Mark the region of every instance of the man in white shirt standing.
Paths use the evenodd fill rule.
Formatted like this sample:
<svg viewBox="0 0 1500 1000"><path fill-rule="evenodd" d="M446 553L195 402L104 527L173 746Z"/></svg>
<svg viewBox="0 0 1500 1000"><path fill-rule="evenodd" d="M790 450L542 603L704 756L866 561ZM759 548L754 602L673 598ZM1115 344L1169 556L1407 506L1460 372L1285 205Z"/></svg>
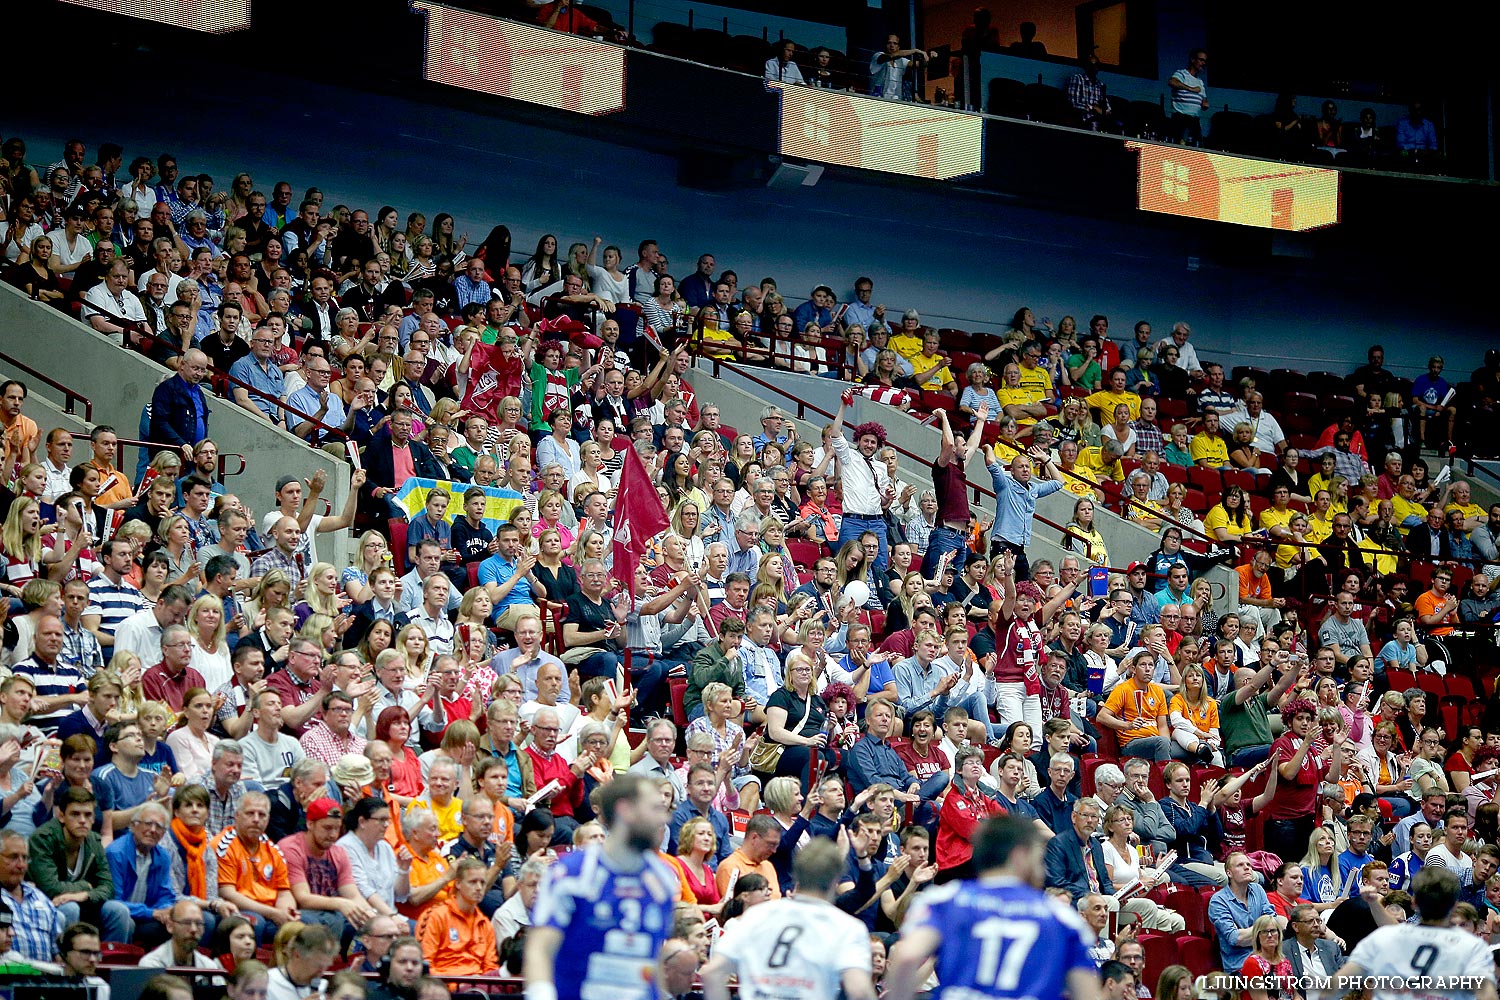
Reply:
<svg viewBox="0 0 1500 1000"><path fill-rule="evenodd" d="M712 959L701 971L705 1000L729 1000L729 975L738 974L740 996L746 1000L819 1000L837 995L841 987L848 1000L874 1000L869 934L864 923L832 905L847 864L845 852L829 840L819 838L798 852L794 860L797 896L773 900L746 911L719 940Z"/></svg>
<svg viewBox="0 0 1500 1000"><path fill-rule="evenodd" d="M1432 846L1423 862L1423 868L1436 867L1445 869L1457 877L1460 888L1467 888L1472 882L1473 858L1462 850L1469 833L1470 825L1467 806L1460 804L1449 807L1444 817L1442 841Z"/></svg>
<svg viewBox="0 0 1500 1000"><path fill-rule="evenodd" d="M1180 143L1196 145L1202 140L1201 115L1209 106L1205 85L1201 77L1207 63L1206 50L1196 49L1189 53L1187 68L1177 70L1167 82L1172 93L1171 133Z"/></svg>
<svg viewBox="0 0 1500 1000"><path fill-rule="evenodd" d="M874 421L853 427L858 453L843 434L845 412L853 400L853 390L845 390L841 398L841 404L830 429L830 441L840 468L844 511L836 549L870 531L878 538L879 549L874 569L877 576L884 573L889 561L887 533L883 511L895 501L895 492L884 463L874 461L873 457L884 444L884 428Z"/></svg>
<svg viewBox="0 0 1500 1000"><path fill-rule="evenodd" d="M900 47L899 35L891 34L887 36L883 51L875 54L870 64L871 94L889 100L899 100L903 98L906 73L913 63L925 64L928 56L923 50L910 48L904 49Z"/></svg>

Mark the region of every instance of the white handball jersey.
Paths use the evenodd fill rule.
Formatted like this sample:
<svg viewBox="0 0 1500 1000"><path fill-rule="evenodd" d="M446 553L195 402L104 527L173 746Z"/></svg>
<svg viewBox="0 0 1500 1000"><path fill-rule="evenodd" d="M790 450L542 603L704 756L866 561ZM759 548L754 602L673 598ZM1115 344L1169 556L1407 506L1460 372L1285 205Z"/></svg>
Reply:
<svg viewBox="0 0 1500 1000"><path fill-rule="evenodd" d="M1460 989L1454 978L1466 978L1471 985L1482 979L1495 982L1495 965L1488 944L1480 938L1463 930L1442 927L1401 924L1381 927L1363 939L1349 956L1349 961L1363 970L1365 976L1378 978L1373 1000L1470 1000L1474 995L1473 985Z"/></svg>
<svg viewBox="0 0 1500 1000"><path fill-rule="evenodd" d="M832 1000L839 995L845 970L871 970L868 931L864 923L820 899L787 898L757 905L731 921L715 947L715 953L734 961L739 979L739 992L743 1000Z"/></svg>

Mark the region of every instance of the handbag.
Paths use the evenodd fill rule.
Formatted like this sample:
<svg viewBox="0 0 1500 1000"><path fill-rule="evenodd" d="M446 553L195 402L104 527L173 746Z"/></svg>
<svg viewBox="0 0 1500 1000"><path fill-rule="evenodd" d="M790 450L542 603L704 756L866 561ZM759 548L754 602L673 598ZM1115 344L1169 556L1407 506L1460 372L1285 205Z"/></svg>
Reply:
<svg viewBox="0 0 1500 1000"><path fill-rule="evenodd" d="M761 740L751 751L749 761L752 772L771 773L775 771L786 746L772 741L767 738ZM805 703L804 712L796 728L799 733L810 713L811 699L816 695L810 688Z"/></svg>

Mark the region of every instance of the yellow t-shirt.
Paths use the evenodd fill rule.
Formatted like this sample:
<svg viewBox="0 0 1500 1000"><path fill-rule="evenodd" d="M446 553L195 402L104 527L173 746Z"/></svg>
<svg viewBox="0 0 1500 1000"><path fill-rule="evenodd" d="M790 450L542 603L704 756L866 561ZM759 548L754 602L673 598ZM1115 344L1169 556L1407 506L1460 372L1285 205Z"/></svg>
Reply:
<svg viewBox="0 0 1500 1000"><path fill-rule="evenodd" d="M1029 371L1025 366L1020 365L1020 387L1032 393L1034 401L1050 398L1054 395L1054 384L1049 371L1039 365Z"/></svg>
<svg viewBox="0 0 1500 1000"><path fill-rule="evenodd" d="M1205 533L1216 539L1214 532L1216 528L1224 528L1232 532L1243 534L1251 529L1247 516L1244 520L1231 523L1228 513L1221 502L1214 506L1205 517L1203 521Z"/></svg>
<svg viewBox="0 0 1500 1000"><path fill-rule="evenodd" d="M1297 512L1290 509L1279 511L1273 506L1262 511L1258 518L1258 524L1261 529L1269 530L1276 527L1283 527L1289 524Z"/></svg>
<svg viewBox="0 0 1500 1000"><path fill-rule="evenodd" d="M1108 478L1116 482L1122 482L1124 478L1123 465L1117 458L1109 467L1104 464L1103 449L1099 447L1088 447L1080 450L1077 466L1081 469L1086 469L1097 480Z"/></svg>
<svg viewBox="0 0 1500 1000"><path fill-rule="evenodd" d="M1163 688L1153 683L1148 684L1143 691L1133 678L1120 683L1112 690L1105 703L1105 707L1118 719L1129 724L1128 728L1116 731L1117 740L1122 745L1134 739L1158 736L1157 718L1168 714L1168 698Z"/></svg>
<svg viewBox="0 0 1500 1000"><path fill-rule="evenodd" d="M1465 505L1461 505L1455 502L1449 502L1445 508L1445 516L1448 511L1459 510L1466 521L1472 518L1479 518L1483 520L1485 513L1483 508L1476 504L1472 503Z"/></svg>
<svg viewBox="0 0 1500 1000"><path fill-rule="evenodd" d="M1335 493L1329 477L1324 477L1321 472L1314 472L1307 479L1307 495L1315 500L1318 490L1327 490L1331 496Z"/></svg>
<svg viewBox="0 0 1500 1000"><path fill-rule="evenodd" d="M1191 438L1189 452L1195 463L1207 459L1213 468L1221 468L1228 465L1228 454L1227 445L1221 437L1201 432Z"/></svg>
<svg viewBox="0 0 1500 1000"><path fill-rule="evenodd" d="M914 359L923 352L923 338L919 336L909 336L898 333L889 338L888 347L896 352L902 357L915 363Z"/></svg>
<svg viewBox="0 0 1500 1000"><path fill-rule="evenodd" d="M1332 520L1336 512L1330 507L1327 520L1318 517L1316 511L1308 514L1309 530L1305 536L1305 540L1315 544L1320 543L1330 537L1332 533Z"/></svg>
<svg viewBox="0 0 1500 1000"><path fill-rule="evenodd" d="M1035 393L1023 387L1012 388L1000 388L996 390L997 396L1002 408L1007 405L1016 405L1029 406L1039 401ZM1017 423L1025 427L1036 423L1037 418L1027 415L1016 416Z"/></svg>
<svg viewBox="0 0 1500 1000"><path fill-rule="evenodd" d="M1427 509L1419 503L1405 499L1398 494L1391 498L1394 514L1394 522L1405 535L1410 528L1402 523L1409 517L1415 517L1418 523L1426 520L1427 514Z"/></svg>
<svg viewBox="0 0 1500 1000"><path fill-rule="evenodd" d="M946 385L955 381L954 377L947 366L941 366L932 373L921 386L924 390L941 390ZM918 372L926 368L933 360L921 356L919 351L919 355L911 361Z"/></svg>
<svg viewBox="0 0 1500 1000"><path fill-rule="evenodd" d="M1080 463L1075 463L1074 469L1070 470L1078 479L1063 473L1064 491L1079 497L1094 497L1094 488L1097 483L1097 475L1095 471L1085 467Z"/></svg>
<svg viewBox="0 0 1500 1000"><path fill-rule="evenodd" d="M1141 398L1138 394L1127 391L1120 393L1116 393L1111 390L1101 390L1086 397L1085 402L1087 406L1098 409L1105 418L1107 422L1113 420L1115 407L1122 403L1128 405L1131 420L1139 419Z"/></svg>
<svg viewBox="0 0 1500 1000"><path fill-rule="evenodd" d="M1398 557L1393 555L1372 554L1380 551L1383 547L1368 536L1358 543L1360 549L1366 552L1366 561L1374 567L1375 572L1386 575L1396 572L1398 565Z"/></svg>
<svg viewBox="0 0 1500 1000"><path fill-rule="evenodd" d="M1156 502L1146 501L1142 503L1146 510L1132 504L1126 505L1126 518L1133 521L1144 521L1148 518L1154 517L1160 520L1167 517Z"/></svg>

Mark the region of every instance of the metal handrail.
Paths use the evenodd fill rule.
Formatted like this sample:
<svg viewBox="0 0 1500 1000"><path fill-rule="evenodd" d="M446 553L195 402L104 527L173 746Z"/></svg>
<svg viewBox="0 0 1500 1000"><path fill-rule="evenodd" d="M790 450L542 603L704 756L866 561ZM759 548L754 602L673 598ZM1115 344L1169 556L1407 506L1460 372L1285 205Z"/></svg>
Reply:
<svg viewBox="0 0 1500 1000"><path fill-rule="evenodd" d="M219 456L217 481L222 482L226 477L243 474L247 467L247 461L244 455L239 453L221 453ZM147 450L167 450L180 451L180 446L167 443L121 437L116 435L117 444ZM72 438L76 440L91 439L91 432L69 432ZM227 459L238 459L240 468L233 472L227 472Z"/></svg>
<svg viewBox="0 0 1500 1000"><path fill-rule="evenodd" d="M75 415L74 401L83 403L85 421L92 423L92 403L90 399L22 361L7 353L0 351L0 360L48 386L64 394L64 413Z"/></svg>
<svg viewBox="0 0 1500 1000"><path fill-rule="evenodd" d="M721 366L735 374L797 405L797 419L806 419L805 412L810 410L831 420L837 416L811 402L801 399L733 363L714 358L703 359L699 354L700 359L712 361L714 377L718 378ZM1058 531L1063 537L1077 540L1083 547L1086 554L1092 552L1092 542L1084 536L1034 511L1032 519ZM929 460L889 441L887 445L901 455L924 466L930 464ZM978 497L996 498L994 491L970 480L965 476L965 485Z"/></svg>

